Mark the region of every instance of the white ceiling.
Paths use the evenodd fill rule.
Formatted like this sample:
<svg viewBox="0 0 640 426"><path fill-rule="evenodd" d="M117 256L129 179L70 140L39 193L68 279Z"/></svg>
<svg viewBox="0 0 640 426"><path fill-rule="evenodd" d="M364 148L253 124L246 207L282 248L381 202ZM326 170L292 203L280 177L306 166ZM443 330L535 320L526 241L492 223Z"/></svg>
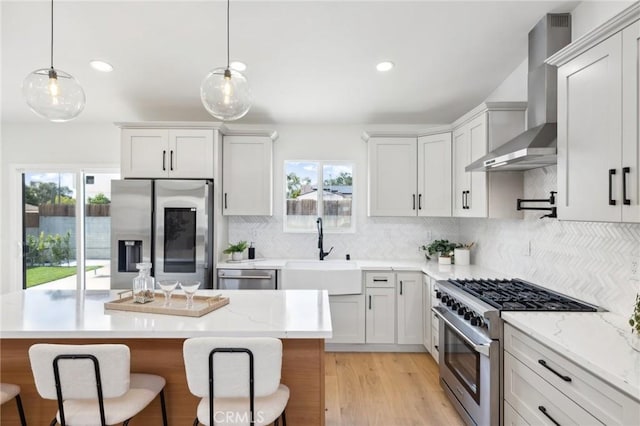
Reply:
<svg viewBox="0 0 640 426"><path fill-rule="evenodd" d="M546 12L570 12L577 2L555 1L442 2L364 1L231 1L231 58L247 63L246 74L254 95L254 105L241 123L448 123L484 100L527 55L527 33ZM87 106L76 122L100 122L158 120L214 120L202 107L199 97L200 82L210 69L225 65L225 1L82 1L55 2L55 43L54 66L76 76L86 92ZM27 107L21 95L21 82L30 71L49 66L49 3L45 1L6 1L2 2L1 48L2 122L41 122ZM87 65L94 58L104 58L116 68L111 74L98 73ZM375 71L376 62L391 60L397 67L385 74Z"/></svg>

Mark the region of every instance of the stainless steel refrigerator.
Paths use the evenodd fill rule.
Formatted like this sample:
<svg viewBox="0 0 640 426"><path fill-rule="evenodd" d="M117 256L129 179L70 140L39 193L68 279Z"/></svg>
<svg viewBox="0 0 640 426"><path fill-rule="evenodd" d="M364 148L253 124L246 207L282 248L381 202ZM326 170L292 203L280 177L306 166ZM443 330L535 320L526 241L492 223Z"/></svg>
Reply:
<svg viewBox="0 0 640 426"><path fill-rule="evenodd" d="M174 279L182 281L198 281L202 283L200 288L213 288L213 209L212 182L205 180L116 180L112 181L111 220L111 289L127 289L132 287L132 280L137 275L136 262L152 262L152 275L158 280Z"/></svg>

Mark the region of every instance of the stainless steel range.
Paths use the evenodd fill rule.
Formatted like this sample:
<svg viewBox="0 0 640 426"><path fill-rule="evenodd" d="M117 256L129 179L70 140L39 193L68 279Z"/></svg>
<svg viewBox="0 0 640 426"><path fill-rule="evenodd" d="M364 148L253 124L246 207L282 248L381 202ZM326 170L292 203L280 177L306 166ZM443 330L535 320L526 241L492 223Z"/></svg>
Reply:
<svg viewBox="0 0 640 426"><path fill-rule="evenodd" d="M597 307L518 279L451 279L437 282L436 293L440 303L432 308L439 320L439 363L441 385L466 423L470 425L501 425L502 342L503 330L501 311L598 311Z"/></svg>

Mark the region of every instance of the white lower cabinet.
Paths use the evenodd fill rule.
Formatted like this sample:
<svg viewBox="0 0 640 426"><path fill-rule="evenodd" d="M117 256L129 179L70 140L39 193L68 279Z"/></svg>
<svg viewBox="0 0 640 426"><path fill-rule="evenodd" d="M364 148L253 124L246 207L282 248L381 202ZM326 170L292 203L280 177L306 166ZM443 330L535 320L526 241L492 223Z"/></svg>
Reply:
<svg viewBox="0 0 640 426"><path fill-rule="evenodd" d="M366 343L378 343L391 344L395 343L395 288L366 288Z"/></svg>
<svg viewBox="0 0 640 426"><path fill-rule="evenodd" d="M423 344L423 320L422 316L423 312L422 301L422 273L414 272L396 273L397 325L397 344Z"/></svg>
<svg viewBox="0 0 640 426"><path fill-rule="evenodd" d="M333 334L332 339L327 339L326 343L341 343L352 344L365 343L365 294L358 294L356 295L349 295L329 296Z"/></svg>
<svg viewBox="0 0 640 426"><path fill-rule="evenodd" d="M425 316L427 316L430 318L431 330L431 340L430 347L429 351L437 364L439 361L439 352L438 348L439 342L439 320L431 310L430 307L428 312L425 312ZM439 303L436 296L436 285L435 287L436 280L428 276L430 283L430 306L435 306Z"/></svg>
<svg viewBox="0 0 640 426"><path fill-rule="evenodd" d="M507 415L507 402L527 424L536 425L541 424L584 425L637 425L640 418L640 403L633 399L548 347L510 325L505 323L504 332L504 385L505 419Z"/></svg>
<svg viewBox="0 0 640 426"><path fill-rule="evenodd" d="M422 342L426 350L429 352L431 351L431 280L427 275L423 274L422 304L422 314L423 320L422 324L423 338Z"/></svg>
<svg viewBox="0 0 640 426"><path fill-rule="evenodd" d="M504 405L504 419L503 426L529 426L529 423L521 416L518 413L509 403L505 402Z"/></svg>

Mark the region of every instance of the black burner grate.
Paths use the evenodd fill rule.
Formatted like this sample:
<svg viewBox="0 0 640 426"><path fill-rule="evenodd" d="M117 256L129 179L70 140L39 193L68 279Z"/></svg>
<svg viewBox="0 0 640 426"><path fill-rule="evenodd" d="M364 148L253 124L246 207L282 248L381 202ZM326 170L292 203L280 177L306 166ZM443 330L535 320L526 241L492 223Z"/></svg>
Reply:
<svg viewBox="0 0 640 426"><path fill-rule="evenodd" d="M516 279L448 279L450 283L494 307L504 311L560 311L591 312L598 311L595 307L553 292L524 281Z"/></svg>

